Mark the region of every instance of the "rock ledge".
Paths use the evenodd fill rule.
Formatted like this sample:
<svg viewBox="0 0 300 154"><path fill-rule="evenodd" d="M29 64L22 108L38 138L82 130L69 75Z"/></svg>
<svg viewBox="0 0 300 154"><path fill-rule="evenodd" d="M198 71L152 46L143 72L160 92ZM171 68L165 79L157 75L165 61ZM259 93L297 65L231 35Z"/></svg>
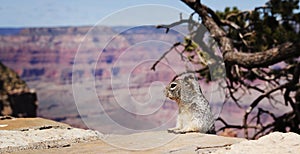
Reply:
<svg viewBox="0 0 300 154"><path fill-rule="evenodd" d="M240 138L234 138L212 135L196 133L181 134L179 135L167 133L167 131L145 132L127 135L104 135L96 131L73 128L68 125L45 119L39 118L4 118L0 119L0 153L18 153L22 154L26 153L30 154L49 153L120 153L203 153L215 153L220 154L227 153L231 154L240 153L270 153L274 154L285 153L293 153L298 154L300 150L300 135L293 133L283 133L275 132L256 140L248 140Z"/></svg>

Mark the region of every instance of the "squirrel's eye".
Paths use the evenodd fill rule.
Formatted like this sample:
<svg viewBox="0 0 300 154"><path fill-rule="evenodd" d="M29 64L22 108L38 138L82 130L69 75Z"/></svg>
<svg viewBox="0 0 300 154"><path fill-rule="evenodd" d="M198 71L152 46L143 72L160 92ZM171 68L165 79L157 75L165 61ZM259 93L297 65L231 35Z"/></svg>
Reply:
<svg viewBox="0 0 300 154"><path fill-rule="evenodd" d="M176 88L177 84L178 83L171 83L170 88L170 90L174 90Z"/></svg>

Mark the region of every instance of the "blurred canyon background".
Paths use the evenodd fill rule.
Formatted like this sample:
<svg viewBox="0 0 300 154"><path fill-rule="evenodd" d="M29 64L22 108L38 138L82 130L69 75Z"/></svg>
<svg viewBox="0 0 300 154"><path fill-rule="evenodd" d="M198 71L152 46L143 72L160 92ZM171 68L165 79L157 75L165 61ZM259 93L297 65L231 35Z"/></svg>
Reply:
<svg viewBox="0 0 300 154"><path fill-rule="evenodd" d="M84 26L80 27L26 28L0 28L0 60L3 64L12 69L27 83L29 87L35 89L38 99L37 116L51 119L69 124L75 127L95 129L105 133L129 133L123 127L134 130L149 130L153 129L164 130L174 126L177 113L177 106L175 102L166 99L163 94L163 87L170 82L175 75L184 71L185 67L180 60L179 54L170 54L157 67L156 71L149 70L155 61L176 42L182 41L184 36L181 32L187 31L185 26L180 26L166 34L164 30L151 26L126 27L122 26L99 26L95 27ZM234 103L226 102L223 106L224 100L223 90L219 85L222 81L207 84L204 80L199 82L205 95L210 102L216 117L221 116L233 124L239 124L245 108L238 108ZM135 102L142 103L151 100L146 104L136 109L148 114L133 114L129 112L135 107ZM80 104L75 101L73 85L81 87ZM115 121L122 128L117 127L106 120ZM88 94L97 93L97 99L93 98ZM273 108L267 103L263 103L265 108ZM280 113L285 109L283 105L276 113ZM242 101L248 101L255 93ZM219 128L223 125L217 122L216 126ZM271 119L260 119L265 122ZM98 108L100 102L102 109ZM158 81L160 84L152 84ZM80 114L77 107L81 109Z"/></svg>

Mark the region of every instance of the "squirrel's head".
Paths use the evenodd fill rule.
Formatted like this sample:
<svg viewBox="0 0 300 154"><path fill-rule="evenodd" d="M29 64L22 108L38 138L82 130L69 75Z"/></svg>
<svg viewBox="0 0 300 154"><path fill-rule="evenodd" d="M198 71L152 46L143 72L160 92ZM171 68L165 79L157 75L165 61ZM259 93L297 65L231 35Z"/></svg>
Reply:
<svg viewBox="0 0 300 154"><path fill-rule="evenodd" d="M173 100L180 100L185 99L182 97L190 97L190 96L195 94L196 93L200 93L199 85L198 84L196 80L191 76L187 76L182 79L177 79L169 84L170 85L167 85L164 92L166 96L167 97Z"/></svg>
<svg viewBox="0 0 300 154"><path fill-rule="evenodd" d="M179 98L180 98L181 84L182 80L176 80L172 82L168 85L166 87L164 92L166 96L167 97L173 100L175 100Z"/></svg>

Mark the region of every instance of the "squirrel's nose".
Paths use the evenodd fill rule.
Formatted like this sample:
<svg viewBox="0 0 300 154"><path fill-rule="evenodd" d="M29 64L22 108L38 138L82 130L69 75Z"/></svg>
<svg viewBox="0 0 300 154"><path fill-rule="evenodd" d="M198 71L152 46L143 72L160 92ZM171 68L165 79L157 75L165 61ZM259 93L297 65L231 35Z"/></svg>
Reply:
<svg viewBox="0 0 300 154"><path fill-rule="evenodd" d="M168 97L168 91L166 87L163 92L164 92L165 96Z"/></svg>

